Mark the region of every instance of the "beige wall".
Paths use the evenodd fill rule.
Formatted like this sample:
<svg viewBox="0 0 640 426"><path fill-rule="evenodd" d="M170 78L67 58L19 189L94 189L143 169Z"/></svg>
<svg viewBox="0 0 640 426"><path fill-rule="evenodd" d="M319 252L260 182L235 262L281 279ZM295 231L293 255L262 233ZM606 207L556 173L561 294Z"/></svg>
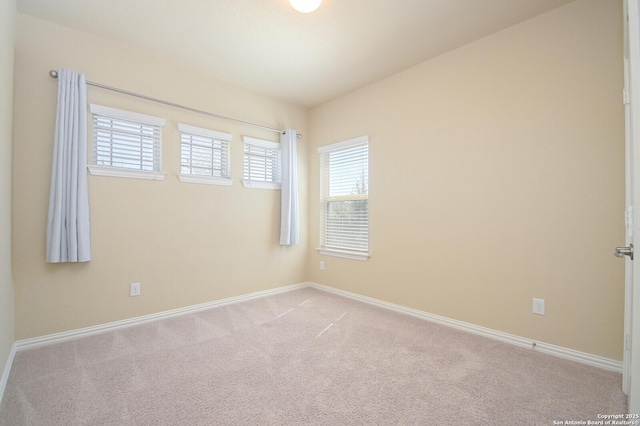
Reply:
<svg viewBox="0 0 640 426"><path fill-rule="evenodd" d="M47 211L57 90L56 82L48 76L48 70L62 67L79 70L90 80L209 111L277 128L293 128L306 135L308 111L206 77L171 63L161 61L93 37L18 13L15 67L15 102L13 267L16 297L16 339L23 339L137 316L302 282L307 279L307 191L301 193L301 244L295 247L283 247L278 244L280 191L245 189L242 185L242 135L279 141L277 134L210 118L90 87L88 101L167 118L163 136L163 166L168 175L162 182L120 178L89 176L93 260L85 264L46 264L44 259ZM179 170L179 122L234 134L231 148L233 187L181 183L177 177ZM306 140L299 141L300 187L307 188ZM142 296L133 298L128 294L131 282L142 282Z"/></svg>
<svg viewBox="0 0 640 426"><path fill-rule="evenodd" d="M13 242L16 338L21 339L113 321L309 280L498 330L618 360L622 359L623 262L610 255L624 240L624 122L622 102L622 14L620 1L579 0L463 47L307 112L90 36L19 14L17 24L15 75ZM293 249L277 246L279 192L242 188L242 135L276 140L276 135L89 88L90 102L166 117L164 156L165 181L157 182L89 176L93 259L88 264L48 265L43 261L56 87L46 72L59 67L77 69L95 81L278 128L293 127L306 136L299 142L302 243ZM371 259L361 262L318 255L319 171L316 147L367 134L371 140ZM176 123L180 122L232 133L233 188L179 183ZM547 299L547 316L531 314L532 297ZM142 282L142 297L130 298L127 290L130 282ZM326 271L318 271L319 260L325 260Z"/></svg>
<svg viewBox="0 0 640 426"><path fill-rule="evenodd" d="M14 298L11 268L11 169L13 100L13 84L14 42L16 11L15 0L0 0L0 7L0 377L15 339L14 338Z"/></svg>
<svg viewBox="0 0 640 426"><path fill-rule="evenodd" d="M622 360L624 262L611 256L614 246L624 243L624 113L621 98L623 83L622 52L622 13L620 1L579 0L458 49L314 109L310 113L310 278L315 282L513 334L614 359ZM318 146L363 135L370 135L370 260L361 262L320 255L314 250L319 244ZM547 299L547 316L532 315L533 297ZM325 260L326 271L319 271L319 261Z"/></svg>

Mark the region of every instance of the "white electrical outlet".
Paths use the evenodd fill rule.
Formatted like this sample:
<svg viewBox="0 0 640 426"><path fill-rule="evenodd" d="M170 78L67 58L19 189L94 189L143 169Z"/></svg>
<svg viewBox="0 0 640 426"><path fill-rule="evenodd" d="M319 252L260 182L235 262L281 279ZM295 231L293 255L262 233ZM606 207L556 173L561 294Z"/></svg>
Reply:
<svg viewBox="0 0 640 426"><path fill-rule="evenodd" d="M130 286L130 296L140 296L141 292L141 284L139 283L131 283Z"/></svg>
<svg viewBox="0 0 640 426"><path fill-rule="evenodd" d="M533 313L536 314L541 315L545 315L545 301L544 299L540 299L534 298L533 301Z"/></svg>
<svg viewBox="0 0 640 426"><path fill-rule="evenodd" d="M324 261L320 261L320 265L319 267L321 271L324 271L325 269L325 265Z"/></svg>

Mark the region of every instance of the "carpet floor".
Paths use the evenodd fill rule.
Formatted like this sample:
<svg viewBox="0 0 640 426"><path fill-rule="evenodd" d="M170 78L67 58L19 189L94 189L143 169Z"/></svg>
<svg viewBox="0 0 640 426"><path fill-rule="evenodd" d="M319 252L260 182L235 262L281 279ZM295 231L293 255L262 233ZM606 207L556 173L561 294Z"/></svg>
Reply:
<svg viewBox="0 0 640 426"><path fill-rule="evenodd" d="M305 288L287 292L18 352L15 357L0 408L0 426L37 425L471 425L552 425L557 422L599 420L598 415L626 413L626 399L621 390L621 375L481 337L312 288Z"/></svg>

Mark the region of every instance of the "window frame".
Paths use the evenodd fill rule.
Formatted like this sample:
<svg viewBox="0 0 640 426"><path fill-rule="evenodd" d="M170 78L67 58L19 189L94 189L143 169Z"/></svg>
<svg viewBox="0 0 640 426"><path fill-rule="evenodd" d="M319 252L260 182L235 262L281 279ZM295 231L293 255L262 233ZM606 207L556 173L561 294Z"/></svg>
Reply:
<svg viewBox="0 0 640 426"><path fill-rule="evenodd" d="M340 257L354 260L365 261L369 259L370 255L370 220L369 193L370 195L369 172L370 165L369 156L369 136L362 136L355 138L324 146L318 148L320 166L320 247L316 249L320 254ZM327 229L327 213L328 204L333 201L358 201L360 200L367 200L367 247L366 251L353 248L349 248L333 246L328 246L326 241ZM325 163L328 153L337 152L366 145L367 151L367 169L366 194L358 194L342 195L330 197L328 192L330 187L330 177L326 172L329 165Z"/></svg>
<svg viewBox="0 0 640 426"><path fill-rule="evenodd" d="M181 182L189 183L208 184L226 186L230 186L234 183L231 177L231 146L232 136L231 134L179 123L178 128L180 135L180 168L181 172L178 176ZM201 175L189 173L182 173L182 161L183 135L194 136L211 140L211 148L212 156L214 151L219 150L221 157L227 156L223 161L226 162L226 167L225 176ZM225 143L226 147L217 149L213 145L215 141Z"/></svg>
<svg viewBox="0 0 640 426"><path fill-rule="evenodd" d="M90 104L90 111L92 115L91 121L93 137L92 137L91 164L87 166L91 175L130 178L154 180L163 180L167 174L162 171L162 130L166 123L165 119L135 112L94 104ZM103 117L108 119L124 121L145 126L152 126L157 128L157 137L153 137L153 156L154 170L142 170L124 167L99 165L97 164L97 151L98 147L97 136L99 130L96 126L96 116Z"/></svg>
<svg viewBox="0 0 640 426"><path fill-rule="evenodd" d="M265 140L251 137L244 136L243 139L244 144L243 151L244 152L243 159L243 177L242 181L244 186L248 188L262 189L281 190L282 170L282 164L281 147L280 143ZM271 181L253 180L247 178L247 146L252 146L262 148L270 149L277 152L277 173L278 181Z"/></svg>

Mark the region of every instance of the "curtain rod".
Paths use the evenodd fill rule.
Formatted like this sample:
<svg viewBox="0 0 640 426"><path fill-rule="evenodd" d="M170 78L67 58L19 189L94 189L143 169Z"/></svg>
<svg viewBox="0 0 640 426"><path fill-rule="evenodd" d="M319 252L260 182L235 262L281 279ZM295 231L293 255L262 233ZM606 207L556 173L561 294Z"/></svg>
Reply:
<svg viewBox="0 0 640 426"><path fill-rule="evenodd" d="M239 123L244 125L251 126L278 133L283 134L286 132L285 131L238 119L217 114L212 113L175 103L159 99L136 93L90 81L86 81L86 84L92 86L120 93L158 103L200 114L223 120ZM50 70L49 74L51 78L57 79L59 73L55 70ZM297 138L301 138L302 134L296 134Z"/></svg>

